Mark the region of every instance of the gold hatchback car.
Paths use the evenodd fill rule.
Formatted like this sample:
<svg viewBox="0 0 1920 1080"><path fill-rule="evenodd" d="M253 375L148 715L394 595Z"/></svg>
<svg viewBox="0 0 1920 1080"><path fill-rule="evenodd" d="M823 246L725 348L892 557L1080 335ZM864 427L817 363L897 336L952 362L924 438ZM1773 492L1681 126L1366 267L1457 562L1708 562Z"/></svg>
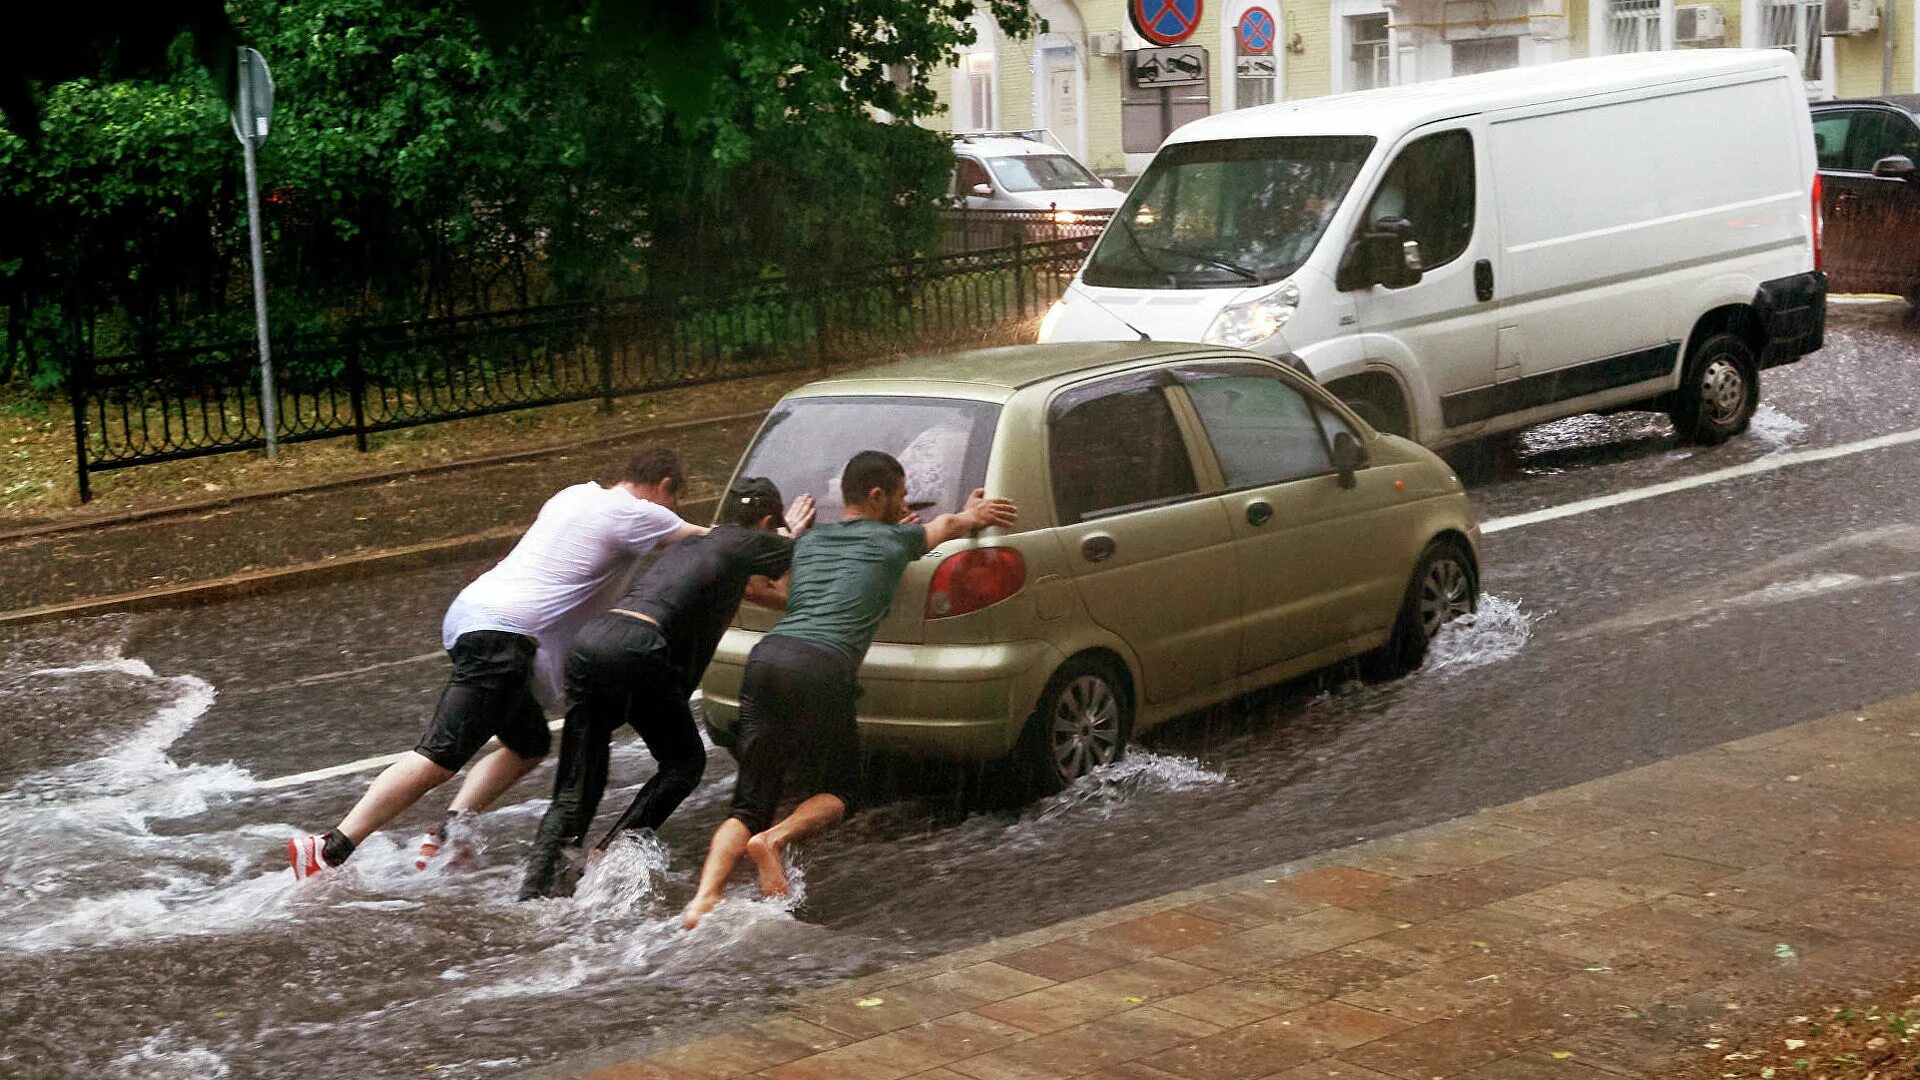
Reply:
<svg viewBox="0 0 1920 1080"><path fill-rule="evenodd" d="M1009 347L910 360L814 383L786 395L767 418L735 474L771 477L788 497L813 493L823 522L841 517L839 473L856 451L884 449L906 468L909 504L925 518L958 508L974 487L1018 504L1019 526L941 545L911 566L861 670L860 729L867 748L980 760L1008 757L1042 790L1055 790L1122 755L1130 737L1174 716L1356 656L1382 676L1415 668L1440 625L1476 607L1478 526L1457 477L1436 455L1402 438L1376 433L1310 379L1268 358L1192 344L1107 342ZM746 656L778 615L744 604L704 678L704 711L715 742L730 747Z"/></svg>

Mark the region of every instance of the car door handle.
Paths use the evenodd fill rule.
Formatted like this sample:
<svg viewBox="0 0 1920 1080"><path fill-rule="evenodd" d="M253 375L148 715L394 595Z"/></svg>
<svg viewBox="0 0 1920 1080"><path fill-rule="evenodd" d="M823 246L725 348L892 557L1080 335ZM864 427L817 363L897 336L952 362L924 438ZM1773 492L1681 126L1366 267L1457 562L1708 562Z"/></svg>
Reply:
<svg viewBox="0 0 1920 1080"><path fill-rule="evenodd" d="M1081 555L1089 562L1104 562L1116 553L1117 547L1113 538L1104 534L1093 534L1086 537L1081 544Z"/></svg>
<svg viewBox="0 0 1920 1080"><path fill-rule="evenodd" d="M1478 300L1482 302L1490 301L1494 295L1494 279L1493 268L1490 260L1483 259L1476 262L1474 268L1474 277L1475 293Z"/></svg>
<svg viewBox="0 0 1920 1080"><path fill-rule="evenodd" d="M1246 519L1250 525L1257 527L1263 526L1272 518L1274 512L1272 506L1264 501L1253 501L1246 508Z"/></svg>

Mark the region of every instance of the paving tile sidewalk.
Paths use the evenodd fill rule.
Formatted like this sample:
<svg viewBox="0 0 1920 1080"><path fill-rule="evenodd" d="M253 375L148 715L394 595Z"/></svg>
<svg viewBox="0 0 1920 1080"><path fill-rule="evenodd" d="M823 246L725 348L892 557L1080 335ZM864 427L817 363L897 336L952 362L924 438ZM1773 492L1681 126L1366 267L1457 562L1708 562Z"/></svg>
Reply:
<svg viewBox="0 0 1920 1080"><path fill-rule="evenodd" d="M683 1080L751 1075L779 1080L1049 1080L1071 1076L1107 1080L1383 1080L1667 1077L1703 1057L1707 1032L1743 1008L1885 988L1920 968L1920 830L1920 695L1764 734L1403 834L1100 914L855 981L805 998L785 1016L617 1065L609 1055L547 1074L605 1080Z"/></svg>
<svg viewBox="0 0 1920 1080"><path fill-rule="evenodd" d="M755 417L652 434L639 430L631 440L474 468L426 473L374 484L301 492L239 503L207 511L0 541L1 620L10 612L222 580L237 575L310 566L370 553L477 537L481 542L460 547L457 553L480 558L506 549L556 489L588 479L611 482L634 449L656 442L676 448L687 464L692 502L715 496L759 422Z"/></svg>

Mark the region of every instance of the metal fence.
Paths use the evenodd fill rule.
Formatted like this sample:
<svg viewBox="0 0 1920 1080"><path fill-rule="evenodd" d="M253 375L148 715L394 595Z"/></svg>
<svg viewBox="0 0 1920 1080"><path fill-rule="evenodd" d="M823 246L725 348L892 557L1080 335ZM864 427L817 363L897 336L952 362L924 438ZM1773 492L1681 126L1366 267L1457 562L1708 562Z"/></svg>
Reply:
<svg viewBox="0 0 1920 1080"><path fill-rule="evenodd" d="M1111 219L1113 211L1109 209L1067 210L1054 209L1020 210L963 209L942 212L941 250L950 253L976 252L1006 247L1018 243L1035 243L1059 239L1097 237Z"/></svg>
<svg viewBox="0 0 1920 1080"><path fill-rule="evenodd" d="M881 266L806 288L770 281L723 294L565 304L381 326L352 326L339 332L274 340L278 442L353 436L364 452L370 433L525 408L599 398L607 408L624 395L1001 340L1060 294L1093 243L1097 230ZM77 357L69 378L80 497L89 500L91 472L263 447L256 345L244 341L104 358Z"/></svg>

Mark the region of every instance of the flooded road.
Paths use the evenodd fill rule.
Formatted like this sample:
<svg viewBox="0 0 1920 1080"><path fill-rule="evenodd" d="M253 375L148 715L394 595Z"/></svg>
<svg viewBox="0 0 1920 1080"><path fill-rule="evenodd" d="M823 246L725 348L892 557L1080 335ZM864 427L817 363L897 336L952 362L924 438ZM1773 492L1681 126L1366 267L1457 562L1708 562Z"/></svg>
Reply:
<svg viewBox="0 0 1920 1080"><path fill-rule="evenodd" d="M362 849L345 871L296 890L284 863L285 837L330 826L365 788L364 772L264 790L260 782L407 748L423 726L446 671L436 640L445 603L481 566L461 566L179 611L51 625L0 640L0 708L11 743L0 759L0 1075L166 1077L503 1075L611 1045L672 1043L714 1017L763 1015L799 989L1455 815L1920 688L1920 496L1905 477L1920 470L1920 445L1906 445L1736 479L1487 536L1482 614L1447 631L1420 673L1372 688L1333 672L1162 727L1122 763L1051 800L1001 806L969 775L887 762L883 802L800 855L804 888L796 906L749 901L747 881L697 934L673 928L705 843L732 790L731 759L714 750L706 781L655 842L625 844L567 900L515 904L520 866L552 776L542 768L485 818L477 870L416 872L412 844L450 795L442 792ZM1766 376L1766 406L1751 435L1711 451L1674 446L1665 421L1642 414L1577 418L1457 455L1485 521L1920 425L1920 361L1911 339L1856 325L1835 333L1826 352ZM616 739L610 813L652 769L636 739Z"/></svg>

